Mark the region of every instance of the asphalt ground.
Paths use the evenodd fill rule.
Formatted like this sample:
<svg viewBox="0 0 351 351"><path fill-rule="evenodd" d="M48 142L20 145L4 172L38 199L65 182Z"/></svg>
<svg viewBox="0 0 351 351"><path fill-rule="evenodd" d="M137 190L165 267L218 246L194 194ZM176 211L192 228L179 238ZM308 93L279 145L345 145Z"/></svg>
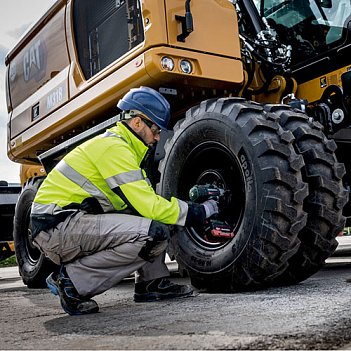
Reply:
<svg viewBox="0 0 351 351"><path fill-rule="evenodd" d="M64 313L60 306L58 298L54 296L46 289L28 289L18 276L17 267L0 269L0 320L1 330L0 349L6 350L31 349L94 350L98 349L141 350L231 350L235 349L252 350L268 349L273 350L351 349L351 284L347 282L351 275L351 262L330 262L325 268L299 285L274 288L258 291L230 294L209 294L201 293L195 297L154 303L134 303L133 298L134 281L130 278L125 280L119 285L96 297L101 312L93 315L71 317ZM187 279L178 277L174 264L171 268L173 280L180 283L189 283Z"/></svg>

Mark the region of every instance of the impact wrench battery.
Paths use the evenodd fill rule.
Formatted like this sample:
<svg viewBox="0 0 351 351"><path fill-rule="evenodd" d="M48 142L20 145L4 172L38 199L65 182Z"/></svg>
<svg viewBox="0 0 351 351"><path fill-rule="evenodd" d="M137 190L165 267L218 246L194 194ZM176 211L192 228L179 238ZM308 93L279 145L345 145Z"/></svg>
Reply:
<svg viewBox="0 0 351 351"><path fill-rule="evenodd" d="M233 238L235 235L233 231L232 231L230 227L226 222L213 219L208 219L206 225L206 231L210 231L211 235L216 238L228 238L226 239Z"/></svg>

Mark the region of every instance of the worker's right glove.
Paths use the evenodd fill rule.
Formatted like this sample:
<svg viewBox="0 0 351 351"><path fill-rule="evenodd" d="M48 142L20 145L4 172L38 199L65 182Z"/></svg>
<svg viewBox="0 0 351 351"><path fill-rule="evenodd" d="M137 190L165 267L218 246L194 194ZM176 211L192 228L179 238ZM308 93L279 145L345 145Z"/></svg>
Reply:
<svg viewBox="0 0 351 351"><path fill-rule="evenodd" d="M206 201L201 204L204 208L206 213L206 218L208 218L216 214L218 214L219 210L218 209L218 202L213 199L211 199Z"/></svg>

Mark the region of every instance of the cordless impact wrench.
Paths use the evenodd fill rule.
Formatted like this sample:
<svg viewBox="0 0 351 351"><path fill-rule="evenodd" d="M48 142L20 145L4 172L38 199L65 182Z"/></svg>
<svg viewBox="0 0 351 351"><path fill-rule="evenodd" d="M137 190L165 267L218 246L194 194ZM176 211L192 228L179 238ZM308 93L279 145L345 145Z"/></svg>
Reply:
<svg viewBox="0 0 351 351"><path fill-rule="evenodd" d="M225 190L211 184L207 184L205 185L196 185L191 188L189 192L189 198L192 202L201 203L207 200L213 199L219 203L226 195ZM205 235L207 239L229 239L234 237L235 235L230 226L226 221L220 219L218 215L210 218L206 220L205 225Z"/></svg>

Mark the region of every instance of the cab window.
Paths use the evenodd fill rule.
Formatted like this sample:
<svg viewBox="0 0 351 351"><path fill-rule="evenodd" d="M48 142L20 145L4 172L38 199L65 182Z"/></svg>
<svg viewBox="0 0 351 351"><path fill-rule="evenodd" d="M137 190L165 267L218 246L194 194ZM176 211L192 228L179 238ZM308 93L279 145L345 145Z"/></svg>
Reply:
<svg viewBox="0 0 351 351"><path fill-rule="evenodd" d="M346 36L348 23L351 19L351 0L254 0L257 7L261 15L267 18L269 24L277 31L281 41L291 44L293 48L293 64L323 53L341 44L345 40Z"/></svg>

